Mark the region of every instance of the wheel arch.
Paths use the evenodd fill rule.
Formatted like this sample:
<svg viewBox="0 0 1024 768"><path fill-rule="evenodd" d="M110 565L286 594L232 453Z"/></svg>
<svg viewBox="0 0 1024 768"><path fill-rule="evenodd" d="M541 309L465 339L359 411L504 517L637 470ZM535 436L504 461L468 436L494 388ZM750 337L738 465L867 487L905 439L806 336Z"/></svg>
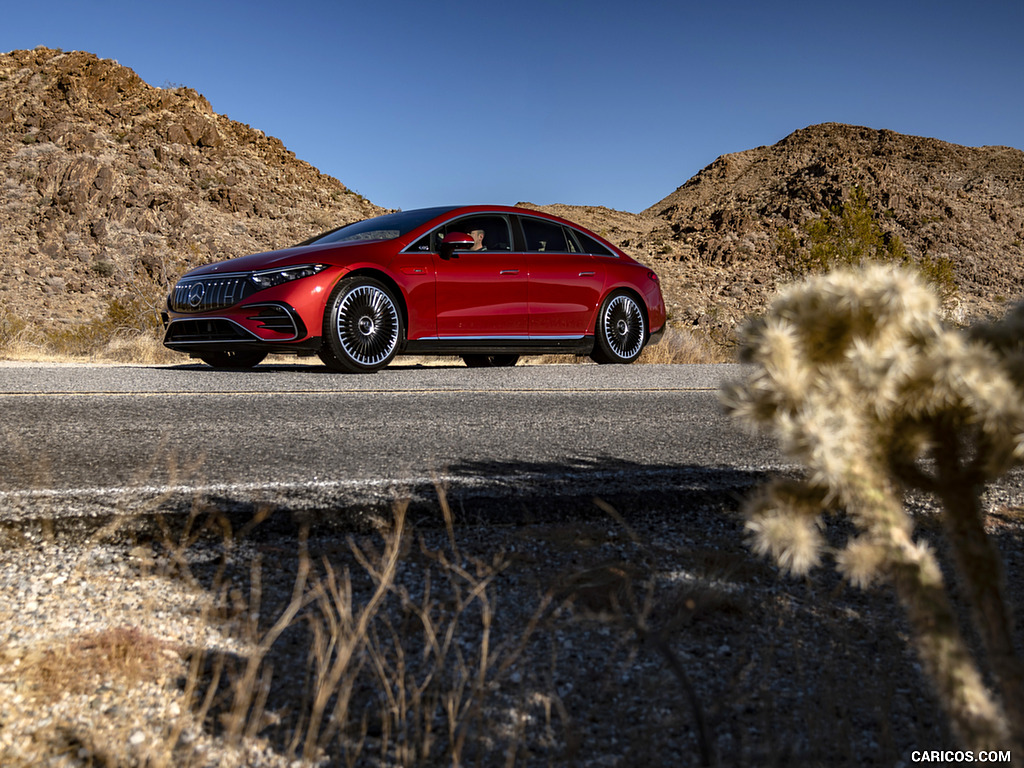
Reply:
<svg viewBox="0 0 1024 768"><path fill-rule="evenodd" d="M409 311L407 304L407 299L404 291L400 285L392 276L378 268L368 267L360 267L344 273L332 287L331 292L344 280L355 277L369 277L377 280L389 288L397 299L402 316L403 332L408 337ZM406 339L400 339L400 343L404 345Z"/></svg>
<svg viewBox="0 0 1024 768"><path fill-rule="evenodd" d="M597 330L597 326L600 321L600 309L608 298L614 294L619 293L623 293L627 294L635 300L643 313L645 330L644 345L648 342L651 334L650 321L650 312L645 299L642 294L632 286L627 284L610 286L602 295L595 310L593 323L591 325L596 335Z"/></svg>

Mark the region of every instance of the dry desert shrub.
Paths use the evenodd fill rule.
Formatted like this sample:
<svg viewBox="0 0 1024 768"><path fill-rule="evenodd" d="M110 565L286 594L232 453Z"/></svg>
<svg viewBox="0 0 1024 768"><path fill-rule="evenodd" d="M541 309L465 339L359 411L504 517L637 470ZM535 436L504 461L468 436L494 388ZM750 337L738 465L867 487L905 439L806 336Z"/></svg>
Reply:
<svg viewBox="0 0 1024 768"><path fill-rule="evenodd" d="M177 649L135 627L115 627L110 629L70 638L46 648L36 648L21 658L19 666L25 690L32 696L44 699L54 699L69 693L88 693L96 687L98 681L118 680L127 685L133 685L146 681L157 681L171 672L180 658Z"/></svg>
<svg viewBox="0 0 1024 768"><path fill-rule="evenodd" d="M159 316L152 308L151 303L136 297L132 298L116 298L109 301L103 316L95 318L86 323L52 330L45 335L44 344L47 349L57 355L72 356L94 356L102 353L112 345L122 341L136 339L141 336L159 338L161 327Z"/></svg>
<svg viewBox="0 0 1024 768"><path fill-rule="evenodd" d="M4 305L0 303L0 355L15 353L29 343L32 337L32 329L26 321Z"/></svg>
<svg viewBox="0 0 1024 768"><path fill-rule="evenodd" d="M843 204L830 210L821 210L818 216L804 223L799 232L786 228L780 230L776 247L776 253L783 268L795 277L842 268L860 267L870 264L891 264L914 270L937 292L944 303L952 303L958 291L954 265L950 259L925 253L915 259L910 256L898 236L886 234L881 227L864 188L856 186L846 194Z"/></svg>
<svg viewBox="0 0 1024 768"><path fill-rule="evenodd" d="M725 362L726 356L724 352L706 339L686 329L681 329L668 326L662 338L658 343L646 345L636 363L641 364L705 364ZM541 355L527 358L527 363L538 364L568 364L591 363L590 358L567 355Z"/></svg>
<svg viewBox="0 0 1024 768"><path fill-rule="evenodd" d="M138 298L119 298L110 301L103 315L79 324L60 325L47 328L34 327L11 311L0 306L0 357L22 360L64 360L80 358L147 364L171 362L181 357L162 346L162 329L158 315L151 303Z"/></svg>
<svg viewBox="0 0 1024 768"><path fill-rule="evenodd" d="M278 723L282 751L309 764L356 765L377 762L407 766L442 764L456 766L496 759L503 763L514 759L518 744L493 738L485 745L479 734L495 732L488 700L520 655L537 625L534 621L514 637L500 642L492 633L496 604L493 584L508 565L501 553L486 561L460 554L448 514L451 546L438 549L415 543L405 521L405 505L396 505L392 527L376 537L349 537L346 558L354 567L340 567L333 558L309 556L303 533L291 601L271 618L261 598L262 559L257 558L251 566L248 596L241 597L226 579L216 602L222 617L232 615L236 642L249 650L240 658L198 651L192 658L186 693L199 720L220 722L226 744L236 749L273 731L268 724ZM300 697L293 690L287 697L298 704L283 720L268 705L281 697L280 685L296 685L280 679L278 648L285 633L306 638L305 664ZM424 564L427 576L422 590L412 590L399 579L402 562L411 557Z"/></svg>
<svg viewBox="0 0 1024 768"><path fill-rule="evenodd" d="M685 329L667 327L662 339L656 344L645 347L638 361L643 364L703 364L723 362L722 354L715 351L709 343L697 335Z"/></svg>
<svg viewBox="0 0 1024 768"><path fill-rule="evenodd" d="M291 595L270 594L262 587L266 569L279 567L254 553L245 582L231 565L250 528L260 525L261 515L237 531L217 510L197 511L182 531L170 532L145 567L155 578L176 580L206 593L194 617L218 642L195 647L166 642L135 626L119 626L21 649L0 648L0 676L25 698L40 702L52 723L7 723L10 744L0 744L0 763L21 766L59 763L64 754L78 755L81 764L174 766L209 765L205 750L215 747L227 764L248 764L245 756L264 743L296 765L419 765L514 764L520 744L506 710L494 700L495 692L507 680L537 627L547 603L541 601L534 621L504 637L493 631L497 619L496 581L509 565L502 552L481 559L460 551L450 520L448 546L426 546L405 523L405 506L397 504L392 525L376 534L353 535L329 555L310 555L307 532L300 530ZM216 543L222 555L194 575L187 550ZM129 744L162 691L169 703L146 731L145 743ZM399 575L410 558L423 568L424 582L408 585ZM90 728L89 716L95 706L114 709L101 728Z"/></svg>
<svg viewBox="0 0 1024 768"><path fill-rule="evenodd" d="M806 575L826 554L822 513L845 509L858 532L835 556L836 565L851 582L864 588L880 580L894 585L915 632L918 652L962 740L974 750L1024 745L1024 672L1015 648L1000 559L985 531L981 495L984 486L1024 458L1024 308L1002 321L966 332L944 327L937 297L917 276L897 269L877 266L814 277L779 294L763 318L749 322L741 335L742 356L756 368L746 381L722 390L725 408L738 422L770 430L786 453L807 467L803 480L775 482L746 504L747 528L755 552L773 557L786 572ZM962 634L935 551L915 537L914 522L902 504L907 487L930 492L942 502L944 527L984 645L984 658L976 658ZM993 672L994 686L986 685L985 670Z"/></svg>
<svg viewBox="0 0 1024 768"><path fill-rule="evenodd" d="M158 334L140 333L135 335L121 336L110 339L94 357L123 363L148 364L146 365L187 362L189 359L164 347L162 343L162 336Z"/></svg>

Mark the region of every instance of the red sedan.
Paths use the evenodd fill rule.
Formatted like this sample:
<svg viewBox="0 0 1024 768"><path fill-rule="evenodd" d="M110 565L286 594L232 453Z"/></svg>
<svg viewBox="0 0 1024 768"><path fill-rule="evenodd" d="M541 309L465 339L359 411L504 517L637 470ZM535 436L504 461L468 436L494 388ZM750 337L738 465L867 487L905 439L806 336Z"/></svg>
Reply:
<svg viewBox="0 0 1024 768"><path fill-rule="evenodd" d="M233 259L196 268L180 278L169 298L164 345L219 367L253 367L268 354L318 355L328 367L345 372L373 372L385 366L398 354L460 355L468 366L510 366L523 354L561 353L590 356L599 363L631 363L664 328L666 312L657 274L594 233L558 217L513 207L473 206L430 208L393 213L347 225L288 249Z"/></svg>

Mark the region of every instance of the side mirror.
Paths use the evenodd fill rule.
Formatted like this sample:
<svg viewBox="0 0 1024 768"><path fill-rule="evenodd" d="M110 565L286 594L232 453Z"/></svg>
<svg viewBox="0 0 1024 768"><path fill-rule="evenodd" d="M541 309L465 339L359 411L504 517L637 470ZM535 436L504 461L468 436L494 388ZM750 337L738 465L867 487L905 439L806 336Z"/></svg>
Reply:
<svg viewBox="0 0 1024 768"><path fill-rule="evenodd" d="M474 242L472 237L465 233L459 232L449 232L443 239L439 249L439 257L446 260L453 258L459 257L454 253L456 249L471 247Z"/></svg>

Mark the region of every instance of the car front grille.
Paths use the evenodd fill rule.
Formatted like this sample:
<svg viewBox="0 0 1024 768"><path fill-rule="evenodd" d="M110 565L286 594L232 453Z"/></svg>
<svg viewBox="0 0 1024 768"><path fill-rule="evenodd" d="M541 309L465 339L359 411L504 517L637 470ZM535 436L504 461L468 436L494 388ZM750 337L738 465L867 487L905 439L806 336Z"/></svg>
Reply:
<svg viewBox="0 0 1024 768"><path fill-rule="evenodd" d="M232 274L234 275L210 276L184 279L178 282L169 298L169 306L173 311L183 313L197 313L222 309L232 306L255 292L256 286L251 280L249 274Z"/></svg>

